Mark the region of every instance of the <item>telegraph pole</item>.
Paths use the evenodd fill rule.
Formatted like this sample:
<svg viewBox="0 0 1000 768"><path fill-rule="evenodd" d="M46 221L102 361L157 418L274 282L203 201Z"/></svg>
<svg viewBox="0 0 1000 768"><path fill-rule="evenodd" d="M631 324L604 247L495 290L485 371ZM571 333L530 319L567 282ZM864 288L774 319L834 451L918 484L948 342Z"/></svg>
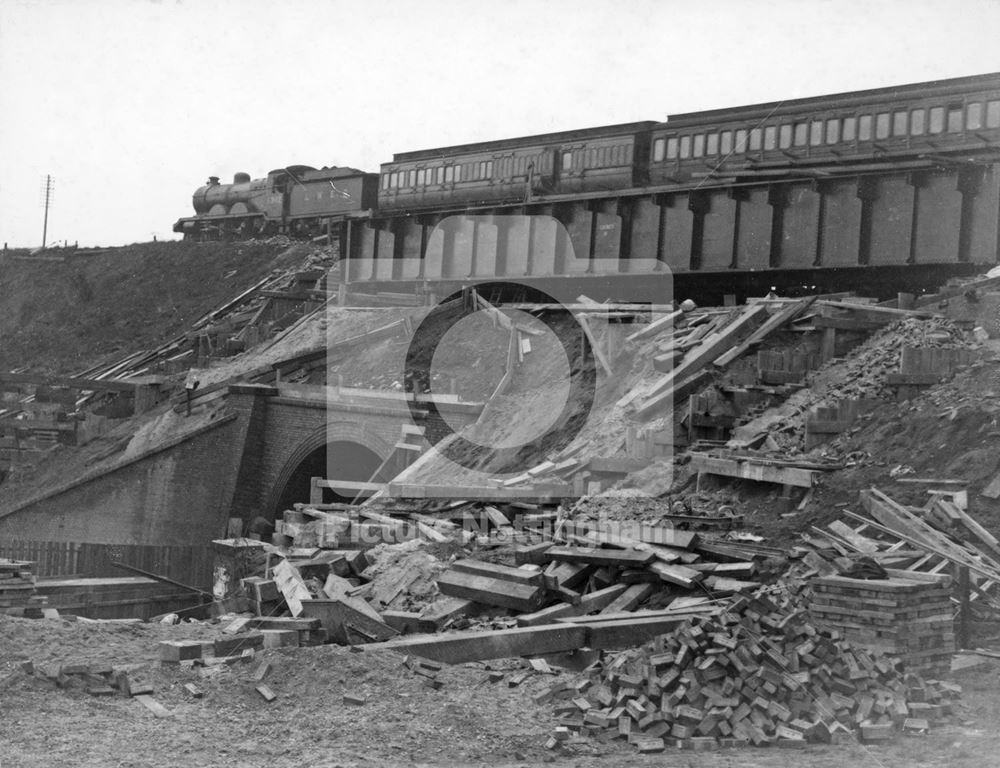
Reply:
<svg viewBox="0 0 1000 768"><path fill-rule="evenodd" d="M47 226L48 214L52 196L54 189L54 180L50 175L46 175L42 190L44 197L44 216L43 231L42 248L45 249L47 238Z"/></svg>

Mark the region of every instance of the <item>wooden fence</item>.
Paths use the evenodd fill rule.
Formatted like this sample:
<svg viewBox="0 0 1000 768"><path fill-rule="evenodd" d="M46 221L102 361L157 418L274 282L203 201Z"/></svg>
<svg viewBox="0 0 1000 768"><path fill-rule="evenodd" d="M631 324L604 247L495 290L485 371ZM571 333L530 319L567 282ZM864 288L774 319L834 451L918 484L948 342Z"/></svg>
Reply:
<svg viewBox="0 0 1000 768"><path fill-rule="evenodd" d="M120 577L135 574L114 566L113 563L122 563L196 587L211 589L214 552L210 547L108 544L40 541L0 541L0 557L31 561L34 565L31 570L39 577Z"/></svg>

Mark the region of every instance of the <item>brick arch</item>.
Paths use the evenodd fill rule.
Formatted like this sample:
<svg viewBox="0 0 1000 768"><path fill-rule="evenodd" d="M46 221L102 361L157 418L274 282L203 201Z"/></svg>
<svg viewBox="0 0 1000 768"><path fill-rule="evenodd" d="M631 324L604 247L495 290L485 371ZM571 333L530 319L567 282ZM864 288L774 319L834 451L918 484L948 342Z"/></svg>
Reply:
<svg viewBox="0 0 1000 768"><path fill-rule="evenodd" d="M371 429L361 424L344 421L333 421L316 428L306 434L284 461L267 493L267 501L263 508L269 514L278 502L284 489L298 466L311 454L329 443L340 441L357 443L375 453L383 461L393 453L393 445ZM387 470L393 474L397 468L390 465Z"/></svg>

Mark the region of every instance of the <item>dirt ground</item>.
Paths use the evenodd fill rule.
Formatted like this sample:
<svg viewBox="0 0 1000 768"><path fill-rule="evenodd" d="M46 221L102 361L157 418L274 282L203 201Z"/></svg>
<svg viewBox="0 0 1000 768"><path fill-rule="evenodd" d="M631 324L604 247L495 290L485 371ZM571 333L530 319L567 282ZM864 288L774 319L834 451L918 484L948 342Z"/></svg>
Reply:
<svg viewBox="0 0 1000 768"><path fill-rule="evenodd" d="M164 638L210 640L219 635L219 624L142 625L88 624L61 619L35 620L0 617L0 680L12 673L18 662L29 659L37 664L103 662L126 667L136 679L153 684L155 697L172 715L160 719L138 702L121 696L93 698L79 683L61 690L40 677L19 675L0 695L0 765L4 768L78 767L171 768L178 765L299 767L430 765L532 766L550 764L587 768L665 765L692 768L872 766L876 768L979 768L1000 764L1000 667L993 660L955 677L964 687L963 699L953 723L935 728L927 737L900 737L890 745L812 745L803 750L745 748L699 753L671 749L659 755L641 756L623 741L607 738L593 739L552 752L543 745L555 722L548 707L531 699L560 677L535 673L518 687L488 681L489 669L516 670L528 667L521 659L447 666L438 677L445 685L436 691L403 665L403 655L330 646L264 651L248 664L208 668L166 667L156 663L156 643ZM268 704L254 689L253 673L263 659L272 666L264 681L279 698ZM193 699L182 686L191 681L205 692L202 699ZM363 706L344 704L344 693L367 697Z"/></svg>

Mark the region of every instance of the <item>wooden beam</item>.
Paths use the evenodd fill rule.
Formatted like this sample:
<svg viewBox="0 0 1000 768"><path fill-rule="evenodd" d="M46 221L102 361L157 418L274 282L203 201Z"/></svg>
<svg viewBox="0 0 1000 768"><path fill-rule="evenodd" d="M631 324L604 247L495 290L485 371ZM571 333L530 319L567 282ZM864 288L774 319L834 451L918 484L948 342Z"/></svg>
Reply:
<svg viewBox="0 0 1000 768"><path fill-rule="evenodd" d="M365 650L393 650L448 664L458 664L474 661L551 653L574 650L586 646L587 631L585 627L568 624L551 624L543 626L481 632L472 631L423 636L418 635L382 643L366 645Z"/></svg>
<svg viewBox="0 0 1000 768"><path fill-rule="evenodd" d="M761 464L745 459L741 460L711 456L707 454L691 452L691 469L698 472L787 485L809 488L815 484L816 471L794 467L779 467Z"/></svg>
<svg viewBox="0 0 1000 768"><path fill-rule="evenodd" d="M113 379L96 379L77 377L53 377L22 373L6 373L0 372L0 384L64 387L90 391L132 392L140 385L151 383L148 381L132 381Z"/></svg>
<svg viewBox="0 0 1000 768"><path fill-rule="evenodd" d="M542 606L542 591L540 587L517 583L497 578L475 574L452 571L445 571L438 576L437 583L442 594L466 599L485 604L508 608L531 613Z"/></svg>
<svg viewBox="0 0 1000 768"><path fill-rule="evenodd" d="M603 566L609 565L627 567L639 567L650 564L656 559L652 552L642 552L634 550L600 549L585 547L552 547L543 554L547 558L561 562L582 563Z"/></svg>

